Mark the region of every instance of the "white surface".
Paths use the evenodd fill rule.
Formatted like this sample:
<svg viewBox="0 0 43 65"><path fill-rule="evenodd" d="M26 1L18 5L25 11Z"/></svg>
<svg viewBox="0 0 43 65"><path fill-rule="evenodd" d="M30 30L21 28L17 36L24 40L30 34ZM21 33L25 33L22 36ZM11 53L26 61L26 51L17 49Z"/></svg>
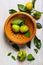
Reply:
<svg viewBox="0 0 43 65"><path fill-rule="evenodd" d="M5 21L9 14L9 9L13 9L18 10L17 5L19 3L25 4L27 1L30 1L28 0L0 0L0 65L43 65L43 29L42 31L43 28L39 30L38 29L36 35L37 35L39 39L41 39L42 44L41 48L38 53L39 54L35 54L34 49L35 47L32 40L31 49L27 48L23 48L25 49L27 53L32 53L34 55L35 59L34 61L30 62L31 61L18 62L18 59L17 61L13 61L10 56L9 58L7 55L7 53L12 52L12 54L16 56L17 54L17 52L10 46L8 41L5 39L4 32L4 25ZM35 8L40 11L43 11L43 0L37 0L36 3L36 4ZM36 22L40 22L42 25L43 27L43 14L41 18L41 19ZM33 0L30 0L31 1Z"/></svg>

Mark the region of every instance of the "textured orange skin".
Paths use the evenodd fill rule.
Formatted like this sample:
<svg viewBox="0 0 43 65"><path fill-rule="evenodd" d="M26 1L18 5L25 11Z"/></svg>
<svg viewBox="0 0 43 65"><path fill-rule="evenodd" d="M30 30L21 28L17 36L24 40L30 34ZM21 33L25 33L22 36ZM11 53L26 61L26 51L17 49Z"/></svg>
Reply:
<svg viewBox="0 0 43 65"><path fill-rule="evenodd" d="M14 45L14 43L19 44L25 44L30 41L32 40L36 33L36 23L33 17L30 15L26 13L22 12L17 12L15 13L10 15L7 19L4 26L4 31L8 39L13 42ZM25 23L28 27L30 31L31 35L29 38L25 37L24 35L19 33L16 34L12 31L11 26L11 21L15 19L16 18L25 19ZM30 19L30 22L27 21ZM21 17L24 16L26 18Z"/></svg>

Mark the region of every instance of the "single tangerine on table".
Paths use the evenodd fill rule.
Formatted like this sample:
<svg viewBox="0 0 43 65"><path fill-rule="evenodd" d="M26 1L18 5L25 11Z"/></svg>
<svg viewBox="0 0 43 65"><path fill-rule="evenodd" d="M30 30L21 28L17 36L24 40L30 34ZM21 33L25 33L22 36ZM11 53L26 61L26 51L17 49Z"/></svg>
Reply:
<svg viewBox="0 0 43 65"><path fill-rule="evenodd" d="M28 10L32 10L33 6L32 2L28 2L26 3L26 7Z"/></svg>

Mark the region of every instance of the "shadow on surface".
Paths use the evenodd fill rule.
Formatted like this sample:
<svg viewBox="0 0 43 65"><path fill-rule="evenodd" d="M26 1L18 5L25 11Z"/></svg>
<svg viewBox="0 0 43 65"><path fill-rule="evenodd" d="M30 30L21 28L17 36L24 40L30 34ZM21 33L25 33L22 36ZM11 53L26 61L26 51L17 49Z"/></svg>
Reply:
<svg viewBox="0 0 43 65"><path fill-rule="evenodd" d="M9 40L7 38L4 32L4 38L6 45L10 47L11 48L12 48L16 51L20 51L18 50L23 49L27 46L25 45L18 45L14 43L13 43Z"/></svg>

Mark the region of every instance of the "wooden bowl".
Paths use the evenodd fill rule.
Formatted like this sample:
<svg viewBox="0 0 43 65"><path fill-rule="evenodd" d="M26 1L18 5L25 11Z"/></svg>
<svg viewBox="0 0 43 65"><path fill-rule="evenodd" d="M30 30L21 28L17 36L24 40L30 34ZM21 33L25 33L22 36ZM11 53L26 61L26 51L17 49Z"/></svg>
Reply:
<svg viewBox="0 0 43 65"><path fill-rule="evenodd" d="M30 41L32 40L36 33L36 23L33 17L30 15L26 13L22 12L17 12L15 13L10 15L7 19L4 26L4 31L8 39L13 42L14 45L14 43L19 44L25 44ZM32 35L28 38L23 35L24 34L17 33L17 34L13 32L11 28L11 24L12 20L17 19L19 18L19 19L23 19L25 24L28 26L31 34Z"/></svg>

